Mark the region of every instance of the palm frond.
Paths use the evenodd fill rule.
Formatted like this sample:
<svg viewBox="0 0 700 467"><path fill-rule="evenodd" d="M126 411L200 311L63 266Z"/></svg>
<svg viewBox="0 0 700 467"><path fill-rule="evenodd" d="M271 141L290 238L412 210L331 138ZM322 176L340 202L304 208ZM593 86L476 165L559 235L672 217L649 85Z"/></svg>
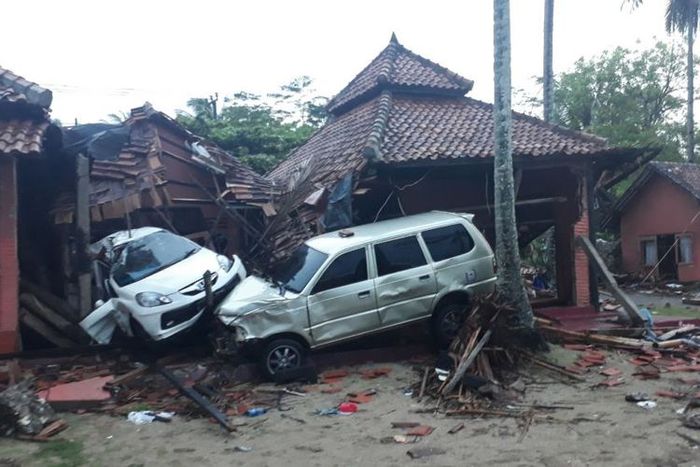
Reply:
<svg viewBox="0 0 700 467"><path fill-rule="evenodd" d="M666 30L669 32L677 32L685 33L689 30L695 33L698 27L698 9L700 5L700 0L669 0L668 3L665 16L666 22Z"/></svg>

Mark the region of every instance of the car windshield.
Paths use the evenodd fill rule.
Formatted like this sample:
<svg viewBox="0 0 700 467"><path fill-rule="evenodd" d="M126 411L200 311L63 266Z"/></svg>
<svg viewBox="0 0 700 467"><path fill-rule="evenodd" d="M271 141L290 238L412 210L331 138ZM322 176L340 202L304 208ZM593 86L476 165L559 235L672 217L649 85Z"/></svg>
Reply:
<svg viewBox="0 0 700 467"><path fill-rule="evenodd" d="M185 259L199 251L201 247L187 239L166 231L159 231L129 242L120 252L111 268L111 273L115 282L121 287L134 283Z"/></svg>
<svg viewBox="0 0 700 467"><path fill-rule="evenodd" d="M285 289L295 293L300 293L329 256L302 243L292 254L276 271L273 277L275 281L282 285Z"/></svg>

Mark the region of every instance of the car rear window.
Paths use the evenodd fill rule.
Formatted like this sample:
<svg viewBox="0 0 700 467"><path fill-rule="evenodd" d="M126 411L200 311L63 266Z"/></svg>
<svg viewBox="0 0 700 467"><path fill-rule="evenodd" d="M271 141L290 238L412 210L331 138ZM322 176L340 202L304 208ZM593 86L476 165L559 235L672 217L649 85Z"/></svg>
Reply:
<svg viewBox="0 0 700 467"><path fill-rule="evenodd" d="M474 246L474 241L464 226L460 224L456 224L450 226L429 230L422 233L423 238L434 261L438 261L450 258L464 254L472 250Z"/></svg>
<svg viewBox="0 0 700 467"><path fill-rule="evenodd" d="M368 279L366 255L364 248L343 254L336 258L326 270L314 288L313 293L316 293L335 288L367 280Z"/></svg>
<svg viewBox="0 0 700 467"><path fill-rule="evenodd" d="M421 266L427 264L427 262L416 237L412 236L374 245L378 271L378 275L381 276Z"/></svg>

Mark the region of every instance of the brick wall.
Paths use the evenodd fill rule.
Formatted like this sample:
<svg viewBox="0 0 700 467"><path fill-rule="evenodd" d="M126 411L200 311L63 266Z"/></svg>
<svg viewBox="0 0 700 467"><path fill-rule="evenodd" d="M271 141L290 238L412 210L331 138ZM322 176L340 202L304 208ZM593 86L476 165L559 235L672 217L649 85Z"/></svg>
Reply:
<svg viewBox="0 0 700 467"><path fill-rule="evenodd" d="M14 158L0 156L0 353L5 353L17 350L19 272L17 246L17 205L16 164Z"/></svg>
<svg viewBox="0 0 700 467"><path fill-rule="evenodd" d="M589 265L589 258L582 248L576 246L574 252L574 286L575 304L578 306L590 305L590 288ZM586 202L587 198L584 185L584 189L581 195L583 206L583 212L581 218L577 220L573 227L574 233L574 242L577 236L589 236L590 231L588 206Z"/></svg>

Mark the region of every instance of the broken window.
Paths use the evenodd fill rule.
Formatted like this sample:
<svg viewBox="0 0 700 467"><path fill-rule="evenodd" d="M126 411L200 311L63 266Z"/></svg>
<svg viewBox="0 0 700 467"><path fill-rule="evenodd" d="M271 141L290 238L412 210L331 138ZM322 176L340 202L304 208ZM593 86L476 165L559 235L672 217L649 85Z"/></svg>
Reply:
<svg viewBox="0 0 700 467"><path fill-rule="evenodd" d="M691 235L677 235L677 262L680 264L688 264L693 262L693 240Z"/></svg>
<svg viewBox="0 0 700 467"><path fill-rule="evenodd" d="M375 252L377 264L378 276L382 276L393 273L417 267L427 264L425 257L418 242L417 237L412 236L375 245Z"/></svg>
<svg viewBox="0 0 700 467"><path fill-rule="evenodd" d="M658 259L657 246L656 238L650 238L641 240L642 256L644 266L655 266Z"/></svg>
<svg viewBox="0 0 700 467"><path fill-rule="evenodd" d="M422 236L434 261L439 261L461 255L470 251L474 246L473 240L463 225L458 224L454 225L430 230L422 233Z"/></svg>
<svg viewBox="0 0 700 467"><path fill-rule="evenodd" d="M366 255L364 248L343 254L334 260L324 273L314 288L313 293L316 293L335 288L363 281L368 279Z"/></svg>

